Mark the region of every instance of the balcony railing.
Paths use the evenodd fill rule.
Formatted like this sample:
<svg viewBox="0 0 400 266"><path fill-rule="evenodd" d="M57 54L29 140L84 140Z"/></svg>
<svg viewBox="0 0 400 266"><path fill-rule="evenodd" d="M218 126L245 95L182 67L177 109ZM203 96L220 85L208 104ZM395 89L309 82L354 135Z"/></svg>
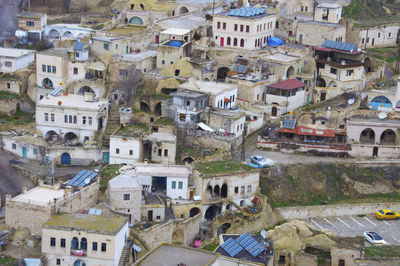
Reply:
<svg viewBox="0 0 400 266"><path fill-rule="evenodd" d="M72 256L85 257L87 256L87 250L79 249L71 249L71 254Z"/></svg>

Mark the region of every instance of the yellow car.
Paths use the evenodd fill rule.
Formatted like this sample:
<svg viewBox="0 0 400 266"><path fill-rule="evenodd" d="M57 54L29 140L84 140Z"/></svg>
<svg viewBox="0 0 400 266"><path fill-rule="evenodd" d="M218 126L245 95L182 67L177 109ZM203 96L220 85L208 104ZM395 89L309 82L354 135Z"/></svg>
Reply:
<svg viewBox="0 0 400 266"><path fill-rule="evenodd" d="M394 211L392 211L387 209L383 209L376 212L376 218L380 220L387 220L400 219L400 214Z"/></svg>

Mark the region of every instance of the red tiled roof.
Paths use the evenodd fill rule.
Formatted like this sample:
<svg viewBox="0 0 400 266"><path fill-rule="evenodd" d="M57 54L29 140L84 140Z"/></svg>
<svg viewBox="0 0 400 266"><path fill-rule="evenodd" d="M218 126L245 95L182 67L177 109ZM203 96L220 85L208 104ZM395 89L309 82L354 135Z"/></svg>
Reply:
<svg viewBox="0 0 400 266"><path fill-rule="evenodd" d="M287 90L303 87L304 87L307 85L301 82L296 79L290 79L288 80L287 80L273 84L267 85L267 87L282 89Z"/></svg>

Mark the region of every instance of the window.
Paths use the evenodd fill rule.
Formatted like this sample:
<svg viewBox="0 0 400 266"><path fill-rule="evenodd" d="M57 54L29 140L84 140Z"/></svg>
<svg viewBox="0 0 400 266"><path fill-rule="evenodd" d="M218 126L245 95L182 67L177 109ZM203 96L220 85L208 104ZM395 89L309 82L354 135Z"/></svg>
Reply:
<svg viewBox="0 0 400 266"><path fill-rule="evenodd" d="M52 112L51 114L51 121L54 122L55 120L55 116Z"/></svg>
<svg viewBox="0 0 400 266"><path fill-rule="evenodd" d="M158 149L158 156L162 156L162 149Z"/></svg>
<svg viewBox="0 0 400 266"><path fill-rule="evenodd" d="M50 240L50 246L55 247L56 245L56 239L53 237L51 237Z"/></svg>
<svg viewBox="0 0 400 266"><path fill-rule="evenodd" d="M77 122L77 116L75 114L74 119L74 124L78 123Z"/></svg>
<svg viewBox="0 0 400 266"><path fill-rule="evenodd" d="M74 67L73 72L74 75L77 75L78 73L78 68L76 67Z"/></svg>
<svg viewBox="0 0 400 266"><path fill-rule="evenodd" d="M165 65L165 60L162 60L162 64Z"/></svg>
<svg viewBox="0 0 400 266"><path fill-rule="evenodd" d="M91 125L92 125L92 117L89 117L88 120L88 124Z"/></svg>
<svg viewBox="0 0 400 266"><path fill-rule="evenodd" d="M46 65L42 65L42 72L46 72Z"/></svg>
<svg viewBox="0 0 400 266"><path fill-rule="evenodd" d="M306 6L305 9L306 12L308 12L308 6Z"/></svg>
<svg viewBox="0 0 400 266"><path fill-rule="evenodd" d="M29 27L34 27L34 21L26 21L26 26Z"/></svg>
<svg viewBox="0 0 400 266"><path fill-rule="evenodd" d="M336 74L337 73L337 69L336 68L332 68L331 66L330 71L331 74Z"/></svg>
<svg viewBox="0 0 400 266"><path fill-rule="evenodd" d="M130 194L124 194L123 197L124 200L126 201L130 200Z"/></svg>
<svg viewBox="0 0 400 266"><path fill-rule="evenodd" d="M302 12L304 11L304 7L302 5L300 8L301 13Z"/></svg>
<svg viewBox="0 0 400 266"><path fill-rule="evenodd" d="M224 31L226 28L226 23L224 21L223 26Z"/></svg>
<svg viewBox="0 0 400 266"><path fill-rule="evenodd" d="M239 190L239 187L235 187L234 190L235 193L237 194Z"/></svg>
<svg viewBox="0 0 400 266"><path fill-rule="evenodd" d="M12 149L16 149L16 144L14 142L12 145Z"/></svg>
<svg viewBox="0 0 400 266"><path fill-rule="evenodd" d="M240 32L243 32L244 28L244 25L240 25Z"/></svg>
<svg viewBox="0 0 400 266"><path fill-rule="evenodd" d="M5 61L5 67L11 68L12 66L12 62L8 61Z"/></svg>
<svg viewBox="0 0 400 266"><path fill-rule="evenodd" d="M56 265L61 265L61 259L57 258L56 261Z"/></svg>
<svg viewBox="0 0 400 266"><path fill-rule="evenodd" d="M369 38L366 38L366 43L369 43Z"/></svg>
<svg viewBox="0 0 400 266"><path fill-rule="evenodd" d="M116 154L119 154L120 151L119 148L116 148Z"/></svg>
<svg viewBox="0 0 400 266"><path fill-rule="evenodd" d="M73 237L72 241L71 242L71 249L77 250L78 248L79 250L79 241L77 237Z"/></svg>
<svg viewBox="0 0 400 266"><path fill-rule="evenodd" d="M221 25L221 23L219 22L217 22L217 29L220 29Z"/></svg>
<svg viewBox="0 0 400 266"><path fill-rule="evenodd" d="M172 189L176 189L176 181L172 181Z"/></svg>
<svg viewBox="0 0 400 266"><path fill-rule="evenodd" d="M64 115L64 122L67 123L68 123L68 115Z"/></svg>
<svg viewBox="0 0 400 266"><path fill-rule="evenodd" d="M161 216L156 216L156 219L159 220L161 219Z"/></svg>
<svg viewBox="0 0 400 266"><path fill-rule="evenodd" d="M33 154L38 154L38 152L37 148L33 148Z"/></svg>
<svg viewBox="0 0 400 266"><path fill-rule="evenodd" d="M190 106L190 101L186 101L186 106Z"/></svg>
<svg viewBox="0 0 400 266"><path fill-rule="evenodd" d="M102 243L101 246L101 250L102 252L106 252L106 243Z"/></svg>
<svg viewBox="0 0 400 266"><path fill-rule="evenodd" d="M245 186L241 186L241 194L244 194L245 192Z"/></svg>
<svg viewBox="0 0 400 266"><path fill-rule="evenodd" d="M47 72L50 73L51 73L51 66L48 65L47 68Z"/></svg>
<svg viewBox="0 0 400 266"><path fill-rule="evenodd" d="M93 251L97 251L97 242L93 242L92 245L92 249Z"/></svg>
<svg viewBox="0 0 400 266"><path fill-rule="evenodd" d="M391 37L391 33L390 34L389 32L388 37Z"/></svg>
<svg viewBox="0 0 400 266"><path fill-rule="evenodd" d="M56 71L56 66L52 66L52 73L54 73L55 75Z"/></svg>
<svg viewBox="0 0 400 266"><path fill-rule="evenodd" d="M8 81L7 85L7 89L10 89L11 87L11 85Z"/></svg>
<svg viewBox="0 0 400 266"><path fill-rule="evenodd" d="M75 52L75 57L78 58L79 58L80 54L78 51L76 54Z"/></svg>
<svg viewBox="0 0 400 266"><path fill-rule="evenodd" d="M363 37L362 40L362 44L364 44L365 39Z"/></svg>
<svg viewBox="0 0 400 266"><path fill-rule="evenodd" d="M250 185L248 185L247 190L248 193L250 193L252 189L252 186Z"/></svg>
<svg viewBox="0 0 400 266"><path fill-rule="evenodd" d="M183 182L181 181L179 181L178 185L178 189L183 189Z"/></svg>
<svg viewBox="0 0 400 266"><path fill-rule="evenodd" d="M186 114L179 114L179 121L185 122L186 120Z"/></svg>
<svg viewBox="0 0 400 266"><path fill-rule="evenodd" d="M106 49L108 52L109 48L109 44L105 43L104 43L103 47L105 51Z"/></svg>
<svg viewBox="0 0 400 266"><path fill-rule="evenodd" d="M246 32L249 33L250 26L248 25L246 25Z"/></svg>
<svg viewBox="0 0 400 266"><path fill-rule="evenodd" d="M351 76L354 72L354 70L346 70L346 76Z"/></svg>
<svg viewBox="0 0 400 266"><path fill-rule="evenodd" d="M171 66L173 63L173 61L170 61Z"/></svg>
<svg viewBox="0 0 400 266"><path fill-rule="evenodd" d="M234 24L234 31L237 31L238 29L238 24Z"/></svg>
<svg viewBox="0 0 400 266"><path fill-rule="evenodd" d="M133 150L129 150L129 155L133 155Z"/></svg>
<svg viewBox="0 0 400 266"><path fill-rule="evenodd" d="M84 142L88 142L89 140L89 136L85 136L84 138Z"/></svg>
<svg viewBox="0 0 400 266"><path fill-rule="evenodd" d="M164 151L164 156L167 157L168 155L168 150L166 148Z"/></svg>
<svg viewBox="0 0 400 266"><path fill-rule="evenodd" d="M119 75L122 77L126 78L128 75L128 70L124 69L119 69Z"/></svg>
<svg viewBox="0 0 400 266"><path fill-rule="evenodd" d="M82 124L86 124L86 116L83 116L82 119Z"/></svg>
<svg viewBox="0 0 400 266"><path fill-rule="evenodd" d="M44 113L45 121L49 121L48 114L49 113Z"/></svg>
<svg viewBox="0 0 400 266"><path fill-rule="evenodd" d="M116 51L118 48L118 44L116 44L115 47Z"/></svg>
<svg viewBox="0 0 400 266"><path fill-rule="evenodd" d="M82 238L81 240L80 249L83 250L87 250L87 239L86 238Z"/></svg>
<svg viewBox="0 0 400 266"><path fill-rule="evenodd" d="M378 39L380 37L380 33L378 33Z"/></svg>

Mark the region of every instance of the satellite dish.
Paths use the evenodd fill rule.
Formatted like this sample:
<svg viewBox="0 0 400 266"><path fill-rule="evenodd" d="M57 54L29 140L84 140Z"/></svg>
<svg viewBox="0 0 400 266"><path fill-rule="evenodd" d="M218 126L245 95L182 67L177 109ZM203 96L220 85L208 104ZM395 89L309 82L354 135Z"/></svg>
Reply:
<svg viewBox="0 0 400 266"><path fill-rule="evenodd" d="M355 102L355 99L354 98L350 98L349 100L348 98L348 104L351 105Z"/></svg>
<svg viewBox="0 0 400 266"><path fill-rule="evenodd" d="M378 118L382 120L386 118L387 117L387 113L383 112L382 112L378 114Z"/></svg>
<svg viewBox="0 0 400 266"><path fill-rule="evenodd" d="M260 234L265 240L266 236L266 232L267 234L266 230L262 230L260 233Z"/></svg>
<svg viewBox="0 0 400 266"><path fill-rule="evenodd" d="M90 179L88 178L87 177L84 181L84 182L86 185L90 183Z"/></svg>

